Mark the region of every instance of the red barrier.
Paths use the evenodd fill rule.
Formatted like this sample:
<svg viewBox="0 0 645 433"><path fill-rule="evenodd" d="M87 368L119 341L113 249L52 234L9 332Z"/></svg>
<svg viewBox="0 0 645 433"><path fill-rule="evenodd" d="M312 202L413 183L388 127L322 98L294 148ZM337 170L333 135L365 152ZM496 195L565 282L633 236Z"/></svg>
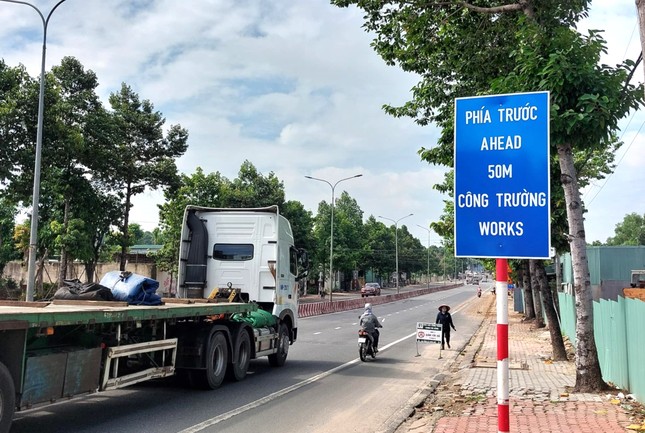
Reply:
<svg viewBox="0 0 645 433"><path fill-rule="evenodd" d="M426 288L407 292L370 298L368 300L361 298L329 302L324 300L317 302L312 302L299 304L298 309L298 313L299 317L307 317L355 309L362 308L367 301L375 305L382 304L424 295L427 294L454 288L461 286L461 283L446 286Z"/></svg>

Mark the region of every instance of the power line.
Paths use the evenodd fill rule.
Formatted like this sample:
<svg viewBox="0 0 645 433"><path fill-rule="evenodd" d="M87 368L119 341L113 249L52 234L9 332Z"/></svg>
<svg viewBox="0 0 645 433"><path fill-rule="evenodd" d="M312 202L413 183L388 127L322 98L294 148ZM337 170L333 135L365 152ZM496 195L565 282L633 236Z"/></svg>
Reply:
<svg viewBox="0 0 645 433"><path fill-rule="evenodd" d="M641 131L645 125L645 121L643 121L643 122L629 145L617 163L616 168L621 162L629 151L629 150ZM609 180L615 171L614 169L614 172L610 173L605 180L605 181L599 188L595 195L589 200L588 205L592 203L593 201L602 190Z"/></svg>

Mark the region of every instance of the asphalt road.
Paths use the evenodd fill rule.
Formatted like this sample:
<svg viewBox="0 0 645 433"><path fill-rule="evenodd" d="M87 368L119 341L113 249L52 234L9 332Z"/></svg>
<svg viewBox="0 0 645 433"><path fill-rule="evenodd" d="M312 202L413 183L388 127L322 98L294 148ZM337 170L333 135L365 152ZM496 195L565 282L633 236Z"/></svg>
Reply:
<svg viewBox="0 0 645 433"><path fill-rule="evenodd" d="M362 310L358 310L300 319L298 341L291 347L286 365L281 368L270 368L266 359L252 361L248 378L241 382L227 382L216 391L196 391L169 379L100 394L17 414L11 432L22 433L85 432L89 433L194 432L332 432L387 431L389 425L395 422L399 411L414 394L422 383L442 368L438 345L416 344L415 331L417 321L434 322L438 305L445 303L451 305L457 332L453 332L453 349L465 344L479 324L460 313L460 305L467 301L477 303L476 286L464 286L459 288L373 307L384 327L381 334L380 352L375 361L362 363L358 360L357 337L357 319Z"/></svg>

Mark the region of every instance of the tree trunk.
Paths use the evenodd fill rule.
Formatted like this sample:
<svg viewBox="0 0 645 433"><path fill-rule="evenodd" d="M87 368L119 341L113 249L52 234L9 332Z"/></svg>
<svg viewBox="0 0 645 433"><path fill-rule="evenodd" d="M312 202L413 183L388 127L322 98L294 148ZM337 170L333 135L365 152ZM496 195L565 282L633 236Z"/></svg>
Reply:
<svg viewBox="0 0 645 433"><path fill-rule="evenodd" d="M553 294L554 304L556 311L560 311L559 308L559 299L558 295L561 290L562 284L562 270L559 255L556 253L554 260L556 281L555 279L555 286L553 289Z"/></svg>
<svg viewBox="0 0 645 433"><path fill-rule="evenodd" d="M524 290L524 295L525 317L527 320L535 319L535 311L531 286L530 281L530 274L529 269L528 260L522 260L521 268L522 270L522 279Z"/></svg>
<svg viewBox="0 0 645 433"><path fill-rule="evenodd" d="M568 359L561 331L559 320L554 306L552 293L548 283L543 260L535 260L536 278L538 282L542 296L544 310L547 318L551 339L553 360L558 361L565 361Z"/></svg>
<svg viewBox="0 0 645 433"><path fill-rule="evenodd" d="M131 186L129 183L126 189L125 200L125 211L122 232L121 254L120 261L120 271L126 271L126 256L129 243L129 213L131 206L131 201L132 191Z"/></svg>
<svg viewBox="0 0 645 433"><path fill-rule="evenodd" d="M94 275L96 271L96 262L92 261L90 261L84 263L85 270L86 276L86 282L93 282L97 280Z"/></svg>
<svg viewBox="0 0 645 433"><path fill-rule="evenodd" d="M538 273L536 267L536 260L531 259L529 261L530 277L530 281L533 298L535 313L535 324L536 328L542 328L546 326L544 320L544 316L542 306L540 285L538 279Z"/></svg>
<svg viewBox="0 0 645 433"><path fill-rule="evenodd" d="M563 186L565 197L569 230L569 237L573 270L576 313L576 380L574 392L595 392L607 389L607 384L603 381L598 356L593 327L593 303L591 289L590 276L586 252L586 242L584 226L583 210L571 146L568 142L557 146L561 175L561 182Z"/></svg>
<svg viewBox="0 0 645 433"><path fill-rule="evenodd" d="M645 51L645 0L637 0L635 1L637 9L640 33L641 49L643 54ZM645 61L643 64L645 70Z"/></svg>
<svg viewBox="0 0 645 433"><path fill-rule="evenodd" d="M65 197L64 204L64 208L63 225L62 232L61 236L63 240L61 248L61 255L59 265L59 271L58 286L59 288L63 286L63 282L67 277L68 259L68 255L66 243L64 240L67 236L68 227L69 221L69 199Z"/></svg>

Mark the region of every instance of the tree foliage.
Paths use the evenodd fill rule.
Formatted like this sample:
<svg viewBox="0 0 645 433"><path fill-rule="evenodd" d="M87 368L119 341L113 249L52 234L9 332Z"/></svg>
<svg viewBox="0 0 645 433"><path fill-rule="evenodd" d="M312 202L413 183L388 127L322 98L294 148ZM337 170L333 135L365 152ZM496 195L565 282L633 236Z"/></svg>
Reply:
<svg viewBox="0 0 645 433"><path fill-rule="evenodd" d="M277 205L282 212L292 217L291 224L297 246L300 241L304 246L311 243L310 229L311 217L298 202L285 202L284 184L271 172L267 175L261 174L251 162L244 161L238 173L238 177L231 181L218 172L206 174L199 166L193 175L181 174L176 189L169 189L164 193L165 203L159 206L160 225L161 233L159 237L163 244L161 251L157 254L157 262L162 269L175 271L177 266L181 229L185 208L189 205L207 207L235 208L246 207L262 207Z"/></svg>
<svg viewBox="0 0 645 433"><path fill-rule="evenodd" d="M121 244L122 248L121 269L125 268L125 254L128 244L129 213L132 206L132 197L144 192L146 188L154 190L160 188L171 191L177 188L179 181L175 159L184 154L187 149L188 131L178 125L171 125L165 135L163 128L165 120L159 111L155 111L154 106L149 100L141 100L136 92L124 83L119 91L111 94L109 100L112 109L113 135L114 145L103 163L109 165L109 170L105 166L102 175L106 181L110 182L120 198L122 203L123 214L121 231L122 235Z"/></svg>
<svg viewBox="0 0 645 433"><path fill-rule="evenodd" d="M338 6L356 5L365 11L365 29L375 34L374 48L388 64L398 64L402 69L420 74L421 80L412 90L412 100L399 107L386 106L386 111L395 116L409 116L423 126L432 121L441 128L441 137L435 147L420 150L422 157L430 163L453 166L453 102L455 98L492 93L508 93L547 90L551 91L551 141L558 157L559 179L562 185L568 227L565 233L571 245L577 302L577 354L578 372L575 389L589 391L603 388L592 327L589 273L584 247L583 205L579 196L580 185L607 172L602 163L611 159L608 155L619 145L615 141L618 120L642 103L642 90L627 84L634 62L627 61L615 67L597 64L605 44L597 31L583 37L574 29L575 24L588 13L589 1L579 0L564 2L553 0L506 2L483 0L476 3L460 2L431 2L419 0L332 0ZM575 167L576 157L586 154L587 168L599 162L594 170L585 173ZM435 226L438 231L448 232L450 221L447 217Z"/></svg>
<svg viewBox="0 0 645 433"><path fill-rule="evenodd" d="M0 273L1 275L5 265L9 261L21 258L13 240L13 236L15 224L16 208L10 203L6 199L0 198Z"/></svg>
<svg viewBox="0 0 645 433"><path fill-rule="evenodd" d="M630 213L624 217L623 221L617 224L615 228L614 236L607 239L606 244L615 246L618 245L632 245L634 246L645 245L645 214L641 215L637 213Z"/></svg>

